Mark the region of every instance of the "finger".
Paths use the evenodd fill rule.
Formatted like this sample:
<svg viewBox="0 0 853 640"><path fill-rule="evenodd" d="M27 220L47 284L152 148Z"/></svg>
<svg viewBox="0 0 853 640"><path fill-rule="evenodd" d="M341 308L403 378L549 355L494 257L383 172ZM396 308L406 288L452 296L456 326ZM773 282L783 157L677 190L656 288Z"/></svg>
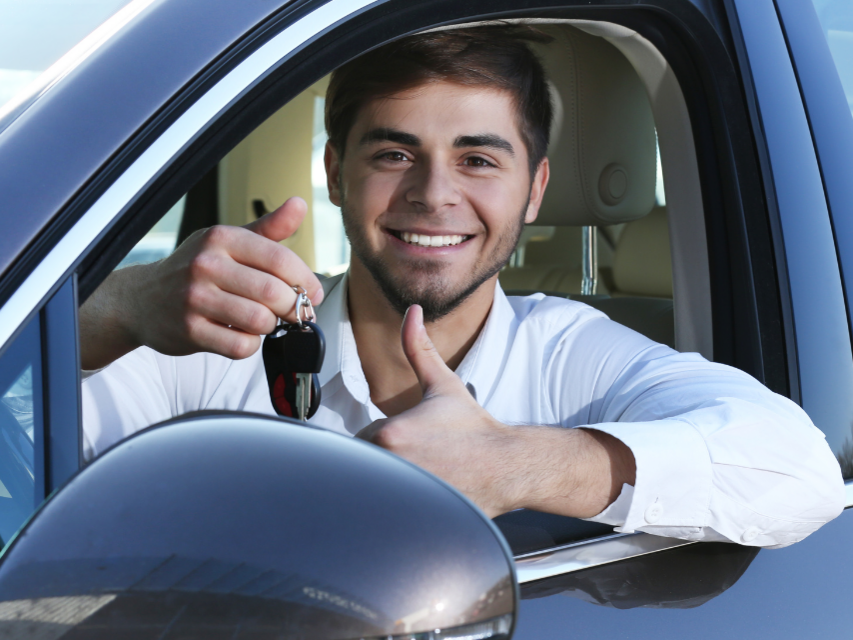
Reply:
<svg viewBox="0 0 853 640"><path fill-rule="evenodd" d="M447 366L435 348L426 331L423 321L423 309L418 305L412 305L408 309L404 318L401 333L403 350L417 377L423 391L424 397L431 393L439 393L450 390L453 386L462 384L460 380Z"/></svg>
<svg viewBox="0 0 853 640"><path fill-rule="evenodd" d="M221 262L210 269L216 273L210 277L210 281L222 291L259 303L267 308L276 316L290 322L296 322L295 306L297 295L293 288L280 279L270 274L226 258L213 257L209 259Z"/></svg>
<svg viewBox="0 0 853 640"><path fill-rule="evenodd" d="M265 306L261 304L238 295L234 295L209 285L192 287L187 298L191 314L201 316L222 325L235 328L252 335L265 335L273 331L277 323L277 316Z"/></svg>
<svg viewBox="0 0 853 640"><path fill-rule="evenodd" d="M244 226L244 228L276 242L286 239L293 235L301 224L307 212L307 204L302 198L292 197L274 211L266 214L257 220Z"/></svg>
<svg viewBox="0 0 853 640"><path fill-rule="evenodd" d="M192 353L203 351L218 354L236 360L244 359L254 354L260 348L261 338L257 335L253 335L236 329L221 325L198 315L190 324L190 333L194 346Z"/></svg>
<svg viewBox="0 0 853 640"><path fill-rule="evenodd" d="M304 261L293 251L272 240L238 227L217 226L206 230L205 242L210 251L202 251L193 258L193 267L199 271L198 275L202 277L206 276L215 278L217 270L221 270L223 263L217 261L224 253L240 264L273 275L288 286L300 286L304 288L313 304L318 305L323 301L322 285L317 277Z"/></svg>
<svg viewBox="0 0 853 640"><path fill-rule="evenodd" d="M298 230L308 210L307 203L301 197L291 197L276 210L264 215L257 220L244 226L245 229L277 243L292 236ZM283 280L293 286L299 285L305 289L313 304L318 305L323 301L323 291L319 281L310 269L300 260L304 267L299 274L294 274L300 278L295 282L285 279Z"/></svg>

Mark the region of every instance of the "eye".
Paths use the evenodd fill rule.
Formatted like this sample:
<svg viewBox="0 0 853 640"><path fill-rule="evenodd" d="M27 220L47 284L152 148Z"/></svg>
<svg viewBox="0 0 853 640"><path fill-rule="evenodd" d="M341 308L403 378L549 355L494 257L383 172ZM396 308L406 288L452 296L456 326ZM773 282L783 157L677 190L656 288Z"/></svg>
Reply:
<svg viewBox="0 0 853 640"><path fill-rule="evenodd" d="M405 162L410 159L403 153L399 151L390 151L380 154L377 158L381 160L386 160L392 162Z"/></svg>
<svg viewBox="0 0 853 640"><path fill-rule="evenodd" d="M481 168L482 167L494 167L494 164L481 157L477 156L469 156L463 161L466 166Z"/></svg>

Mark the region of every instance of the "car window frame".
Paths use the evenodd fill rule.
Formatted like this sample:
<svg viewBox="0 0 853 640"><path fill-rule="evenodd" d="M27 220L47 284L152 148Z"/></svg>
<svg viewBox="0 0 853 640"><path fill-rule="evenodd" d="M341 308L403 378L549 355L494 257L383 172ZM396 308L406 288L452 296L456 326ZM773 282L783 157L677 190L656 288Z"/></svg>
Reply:
<svg viewBox="0 0 853 640"><path fill-rule="evenodd" d="M79 344L77 322L76 275L66 279L50 299L27 321L15 340L21 338L24 330L35 326L35 339L38 346L34 381L34 414L37 418L34 423L34 500L31 516L46 499L76 473L82 465L82 448ZM0 548L12 541L0 539ZM5 352L0 358L0 367L3 363Z"/></svg>
<svg viewBox="0 0 853 640"><path fill-rule="evenodd" d="M833 451L840 451L840 429L848 433L853 415L853 348L836 248L825 191L802 96L774 0L731 0L729 5L747 97L749 101L754 135L761 160L764 186L773 223L775 252L778 261L783 261L790 305L786 310L786 331L794 346L788 350L789 368L793 375L791 397L801 405L815 424L825 433Z"/></svg>
<svg viewBox="0 0 853 640"><path fill-rule="evenodd" d="M777 8L803 99L824 186L845 288L845 302L853 340L853 310L846 286L853 277L853 185L849 179L853 172L853 118L831 53L813 3L802 3L789 0L775 0Z"/></svg>
<svg viewBox="0 0 853 640"><path fill-rule="evenodd" d="M55 288L51 283L58 275L58 281L74 273L81 273L80 298L85 298L100 274L113 268L118 262L106 247L110 242L119 247L130 247L141 235L139 229L150 221L150 211L159 209L163 211L186 191L185 186L211 168L198 163L194 168L185 158L204 155L205 148L222 144L221 139L236 135L226 130L216 143L210 141L213 133L205 140L209 128L225 120L267 80L307 47L334 30L346 26L362 13L391 4L391 0L332 0L309 13L298 16L282 27L281 31L255 49L218 79L211 80L203 92L142 150L134 160L122 167L117 176L32 272L27 280L0 310L0 328L12 326L15 319L25 317L27 310ZM321 62L303 73L302 80L289 80L293 96L330 69ZM0 345L13 333L0 331ZM286 35L299 32L292 42L285 42ZM616 539L647 534L616 534ZM315 31L305 30L305 20L313 24ZM552 553L555 549L544 549L537 553ZM750 260L748 250L740 259ZM186 166L175 169L182 161ZM398 36L407 34L401 28ZM709 188L703 182L703 191Z"/></svg>

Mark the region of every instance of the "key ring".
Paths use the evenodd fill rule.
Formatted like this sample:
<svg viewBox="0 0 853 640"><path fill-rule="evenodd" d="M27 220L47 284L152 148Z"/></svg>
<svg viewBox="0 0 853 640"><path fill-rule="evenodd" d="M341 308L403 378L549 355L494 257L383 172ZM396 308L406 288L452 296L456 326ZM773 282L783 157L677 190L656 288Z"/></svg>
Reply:
<svg viewBox="0 0 853 640"><path fill-rule="evenodd" d="M312 304L307 295L307 291L299 285L295 286L292 286L293 290L297 293L297 297L295 305L296 315L296 322L301 330L303 327L303 322L302 313L304 309L305 315L304 320L308 322L315 322L315 315Z"/></svg>

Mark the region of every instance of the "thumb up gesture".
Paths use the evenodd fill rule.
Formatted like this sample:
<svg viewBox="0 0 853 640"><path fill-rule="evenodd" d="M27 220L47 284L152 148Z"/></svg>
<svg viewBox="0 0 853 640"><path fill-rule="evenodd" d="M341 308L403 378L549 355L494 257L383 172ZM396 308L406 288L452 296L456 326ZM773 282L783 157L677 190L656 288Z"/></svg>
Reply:
<svg viewBox="0 0 853 640"><path fill-rule="evenodd" d="M408 310L403 322L401 334L403 350L416 375L422 390L422 401L411 409L391 418L379 420L362 429L357 436L395 453L437 475L464 493L491 517L514 508L510 487L506 486L506 475L502 465L511 455L513 440L510 428L496 420L476 402L458 376L448 368L434 346L425 329L421 306L413 305Z"/></svg>

